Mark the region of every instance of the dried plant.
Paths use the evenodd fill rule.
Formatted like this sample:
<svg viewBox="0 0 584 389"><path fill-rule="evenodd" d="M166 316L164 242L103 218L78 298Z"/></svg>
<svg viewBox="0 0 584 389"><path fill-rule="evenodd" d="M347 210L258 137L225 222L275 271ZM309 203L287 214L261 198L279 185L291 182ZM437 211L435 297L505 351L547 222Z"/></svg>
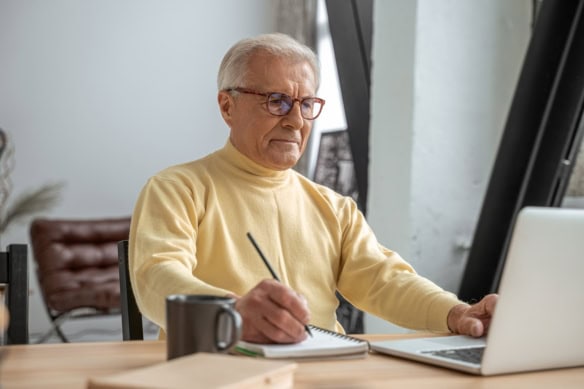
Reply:
<svg viewBox="0 0 584 389"><path fill-rule="evenodd" d="M14 167L14 148L3 130L0 128L0 234L6 231L9 226L14 223L23 222L29 217L48 210L56 205L59 199L63 183L54 183L46 184L37 189L21 194L9 206L8 201L12 191L12 184L10 175Z"/></svg>
<svg viewBox="0 0 584 389"><path fill-rule="evenodd" d="M3 210L12 189L12 185L10 179L10 173L13 169L13 164L14 160L13 155L14 149L9 143L5 132L1 128L0 130L0 203L0 210Z"/></svg>
<svg viewBox="0 0 584 389"><path fill-rule="evenodd" d="M48 210L57 204L60 197L60 192L63 187L63 183L46 184L35 190L22 194L16 198L16 200L0 214L0 235L13 223L24 222L28 217Z"/></svg>

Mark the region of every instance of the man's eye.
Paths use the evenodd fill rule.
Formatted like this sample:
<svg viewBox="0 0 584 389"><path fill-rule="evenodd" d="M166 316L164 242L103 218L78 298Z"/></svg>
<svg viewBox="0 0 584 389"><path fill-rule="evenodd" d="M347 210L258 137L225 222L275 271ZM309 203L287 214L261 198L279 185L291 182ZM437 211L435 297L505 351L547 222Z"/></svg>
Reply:
<svg viewBox="0 0 584 389"><path fill-rule="evenodd" d="M280 97L282 98L277 98L270 101L270 105L279 109L285 111L289 110L292 104L291 100L284 97Z"/></svg>

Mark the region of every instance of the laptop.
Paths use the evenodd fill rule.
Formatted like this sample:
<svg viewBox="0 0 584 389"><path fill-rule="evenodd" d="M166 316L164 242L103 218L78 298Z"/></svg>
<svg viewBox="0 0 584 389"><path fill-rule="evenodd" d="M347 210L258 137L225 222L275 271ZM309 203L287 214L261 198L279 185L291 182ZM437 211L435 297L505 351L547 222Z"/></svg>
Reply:
<svg viewBox="0 0 584 389"><path fill-rule="evenodd" d="M480 375L492 375L537 370L584 366L584 209L526 207L521 210L516 220L498 292L499 298L491 323L488 336L479 339L465 336L453 336L371 342L371 347L374 351ZM479 357L472 362L466 358L478 353Z"/></svg>

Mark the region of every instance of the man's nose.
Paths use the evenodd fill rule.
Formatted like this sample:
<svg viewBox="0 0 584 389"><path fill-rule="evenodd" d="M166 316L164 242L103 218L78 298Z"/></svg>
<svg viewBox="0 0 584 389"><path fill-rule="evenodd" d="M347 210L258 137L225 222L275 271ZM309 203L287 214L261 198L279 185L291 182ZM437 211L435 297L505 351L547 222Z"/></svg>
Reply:
<svg viewBox="0 0 584 389"><path fill-rule="evenodd" d="M297 129L301 128L304 124L304 118L302 117L301 110L300 101L294 101L291 109L288 114L284 116L284 120L283 121L285 126L290 128Z"/></svg>

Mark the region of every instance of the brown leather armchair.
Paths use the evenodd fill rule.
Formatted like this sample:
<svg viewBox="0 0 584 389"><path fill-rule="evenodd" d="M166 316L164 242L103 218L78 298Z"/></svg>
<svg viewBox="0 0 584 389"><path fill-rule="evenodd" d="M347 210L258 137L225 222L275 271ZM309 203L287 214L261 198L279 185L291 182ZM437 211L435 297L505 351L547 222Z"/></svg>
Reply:
<svg viewBox="0 0 584 389"><path fill-rule="evenodd" d="M54 331L64 343L69 341L59 326L66 320L73 318L118 313L120 308L120 288L117 243L129 237L130 217L117 218L77 220L37 218L31 224L30 233L33 256L36 264L36 272L45 305L53 327L39 342L45 341Z"/></svg>

